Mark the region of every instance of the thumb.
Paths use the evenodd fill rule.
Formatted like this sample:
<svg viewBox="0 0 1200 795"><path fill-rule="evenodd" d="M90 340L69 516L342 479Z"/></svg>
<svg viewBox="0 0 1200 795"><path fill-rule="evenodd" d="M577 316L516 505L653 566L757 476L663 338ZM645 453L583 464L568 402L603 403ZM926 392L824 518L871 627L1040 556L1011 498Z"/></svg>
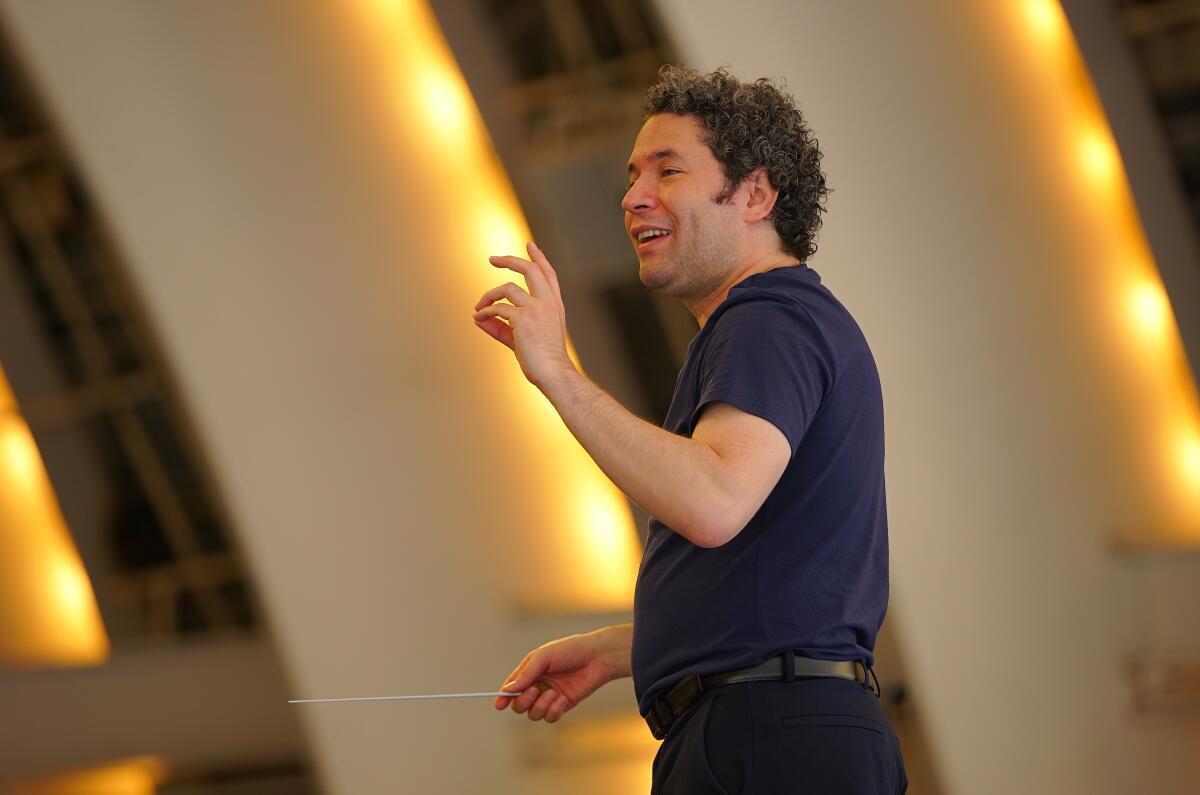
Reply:
<svg viewBox="0 0 1200 795"><path fill-rule="evenodd" d="M506 692L518 693L530 687L544 673L547 666L544 657L535 656L513 674L501 689Z"/></svg>
<svg viewBox="0 0 1200 795"><path fill-rule="evenodd" d="M530 653L528 657L522 661L515 671L509 674L509 678L500 689L506 693L519 694L535 682L546 671L546 661L544 655L536 653Z"/></svg>
<svg viewBox="0 0 1200 795"><path fill-rule="evenodd" d="M509 677L507 682L501 687L501 691L512 695L508 696L497 696L495 703L497 709L505 709L511 701L531 686L544 672L547 666L543 655L536 655L524 662ZM539 684L539 690L545 691L549 685Z"/></svg>

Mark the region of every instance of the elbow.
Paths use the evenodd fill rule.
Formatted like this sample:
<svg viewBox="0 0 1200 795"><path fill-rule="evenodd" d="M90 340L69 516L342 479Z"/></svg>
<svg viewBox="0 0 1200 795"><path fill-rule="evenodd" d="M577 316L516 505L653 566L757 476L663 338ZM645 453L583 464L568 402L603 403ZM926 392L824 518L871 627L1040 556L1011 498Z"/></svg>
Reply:
<svg viewBox="0 0 1200 795"><path fill-rule="evenodd" d="M730 542L742 531L748 522L739 512L727 506L716 506L697 516L690 522L686 532L681 532L690 542L699 547L709 549L720 547Z"/></svg>

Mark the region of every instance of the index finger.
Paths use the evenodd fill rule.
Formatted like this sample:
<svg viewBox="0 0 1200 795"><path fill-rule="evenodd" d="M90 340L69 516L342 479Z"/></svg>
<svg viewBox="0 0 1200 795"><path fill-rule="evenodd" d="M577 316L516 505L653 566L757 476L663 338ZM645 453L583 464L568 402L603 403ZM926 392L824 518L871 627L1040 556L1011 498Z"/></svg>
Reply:
<svg viewBox="0 0 1200 795"><path fill-rule="evenodd" d="M544 253L536 243L530 241L527 245L527 249L534 263L540 267L556 297L561 301L561 293L557 278L556 272Z"/></svg>
<svg viewBox="0 0 1200 795"><path fill-rule="evenodd" d="M553 292L539 266L532 262L515 256L493 256L488 259L493 266L506 268L517 272L523 275L532 295L540 297L549 294L553 296Z"/></svg>

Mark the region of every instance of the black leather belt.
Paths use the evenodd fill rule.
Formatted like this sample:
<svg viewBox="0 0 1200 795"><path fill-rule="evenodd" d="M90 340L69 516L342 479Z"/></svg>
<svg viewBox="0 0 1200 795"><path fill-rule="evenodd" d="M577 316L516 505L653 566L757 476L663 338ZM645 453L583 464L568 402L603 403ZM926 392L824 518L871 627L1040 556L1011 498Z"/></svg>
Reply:
<svg viewBox="0 0 1200 795"><path fill-rule="evenodd" d="M687 676L654 703L645 718L654 737L659 740L664 739L670 727L703 692L722 686L745 682L790 680L802 677L831 677L848 679L869 686L868 677L870 670L862 661L831 661L808 658L786 652L768 659L758 666L718 673L702 677L694 673Z"/></svg>

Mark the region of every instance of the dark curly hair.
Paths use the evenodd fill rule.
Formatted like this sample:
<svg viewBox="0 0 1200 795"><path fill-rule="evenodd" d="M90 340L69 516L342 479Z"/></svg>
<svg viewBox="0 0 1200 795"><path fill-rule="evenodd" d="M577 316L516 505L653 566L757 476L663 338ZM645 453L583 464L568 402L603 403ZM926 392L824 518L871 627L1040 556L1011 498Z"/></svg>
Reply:
<svg viewBox="0 0 1200 795"><path fill-rule="evenodd" d="M755 169L765 167L769 182L780 191L771 218L784 250L804 262L816 252L815 236L821 226L825 197L829 192L820 163L822 156L816 139L791 97L766 78L743 84L723 68L706 75L685 67L667 64L659 70L659 82L649 90L643 109L643 120L662 112L695 117L704 130L704 141L722 167L727 185L715 201L727 202L745 178Z"/></svg>

